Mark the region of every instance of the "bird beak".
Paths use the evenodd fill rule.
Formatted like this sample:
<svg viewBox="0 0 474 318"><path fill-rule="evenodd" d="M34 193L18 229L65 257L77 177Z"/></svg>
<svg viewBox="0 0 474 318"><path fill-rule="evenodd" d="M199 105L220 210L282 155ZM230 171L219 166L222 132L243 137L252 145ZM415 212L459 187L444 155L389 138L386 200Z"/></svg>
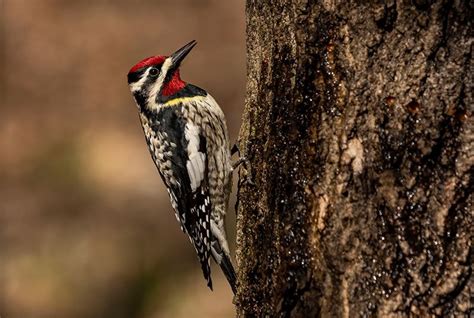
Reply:
<svg viewBox="0 0 474 318"><path fill-rule="evenodd" d="M171 55L172 60L172 64L174 68L178 68L180 64L182 61L197 43L195 40L193 40L175 52Z"/></svg>

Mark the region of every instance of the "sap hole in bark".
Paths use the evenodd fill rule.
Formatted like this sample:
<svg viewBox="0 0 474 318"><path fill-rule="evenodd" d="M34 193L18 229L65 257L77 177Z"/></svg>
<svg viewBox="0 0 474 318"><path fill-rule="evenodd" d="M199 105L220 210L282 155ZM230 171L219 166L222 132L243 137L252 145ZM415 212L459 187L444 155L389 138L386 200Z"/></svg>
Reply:
<svg viewBox="0 0 474 318"><path fill-rule="evenodd" d="M467 112L465 111L467 110L458 110L456 113L456 117L459 121L464 122L467 120L468 116Z"/></svg>
<svg viewBox="0 0 474 318"><path fill-rule="evenodd" d="M385 97L384 101L385 105L392 107L395 106L396 98L392 96L389 96Z"/></svg>
<svg viewBox="0 0 474 318"><path fill-rule="evenodd" d="M419 112L421 105L414 99L412 99L405 107L411 114L415 114Z"/></svg>

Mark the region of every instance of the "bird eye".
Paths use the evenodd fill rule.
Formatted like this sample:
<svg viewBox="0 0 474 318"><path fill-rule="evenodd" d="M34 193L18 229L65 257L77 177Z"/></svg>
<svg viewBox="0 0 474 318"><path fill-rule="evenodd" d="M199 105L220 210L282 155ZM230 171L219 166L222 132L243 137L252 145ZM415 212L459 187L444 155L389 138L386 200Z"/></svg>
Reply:
<svg viewBox="0 0 474 318"><path fill-rule="evenodd" d="M159 72L158 69L154 68L151 68L149 72L150 75L153 76L157 76Z"/></svg>

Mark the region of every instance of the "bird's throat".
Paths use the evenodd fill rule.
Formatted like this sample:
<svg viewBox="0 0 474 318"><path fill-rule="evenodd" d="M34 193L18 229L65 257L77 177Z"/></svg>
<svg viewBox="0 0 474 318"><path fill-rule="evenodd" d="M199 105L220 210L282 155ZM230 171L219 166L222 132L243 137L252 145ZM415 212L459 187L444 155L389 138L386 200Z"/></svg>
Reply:
<svg viewBox="0 0 474 318"><path fill-rule="evenodd" d="M175 94L185 87L186 83L180 79L179 70L177 70L173 75L170 81L167 82L163 84L163 87L161 91L161 95L166 96L170 96Z"/></svg>

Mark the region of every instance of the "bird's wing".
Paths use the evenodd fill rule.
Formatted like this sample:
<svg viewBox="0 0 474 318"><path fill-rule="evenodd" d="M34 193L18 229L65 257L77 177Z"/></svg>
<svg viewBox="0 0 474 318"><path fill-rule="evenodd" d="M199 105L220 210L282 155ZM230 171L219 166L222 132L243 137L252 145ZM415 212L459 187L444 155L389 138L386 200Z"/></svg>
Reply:
<svg viewBox="0 0 474 318"><path fill-rule="evenodd" d="M168 164L162 164L154 156L155 161L168 190L172 204L183 231L187 233L197 252L204 276L208 282L208 286L212 289L212 283L210 275L210 265L209 261L211 240L210 222L211 204L208 181L207 164L206 140L201 131L200 127L191 120L182 117L175 107L162 109L155 129L158 130L157 138L162 138L157 142L163 145L167 145L173 149L164 147L161 152L164 160Z"/></svg>

